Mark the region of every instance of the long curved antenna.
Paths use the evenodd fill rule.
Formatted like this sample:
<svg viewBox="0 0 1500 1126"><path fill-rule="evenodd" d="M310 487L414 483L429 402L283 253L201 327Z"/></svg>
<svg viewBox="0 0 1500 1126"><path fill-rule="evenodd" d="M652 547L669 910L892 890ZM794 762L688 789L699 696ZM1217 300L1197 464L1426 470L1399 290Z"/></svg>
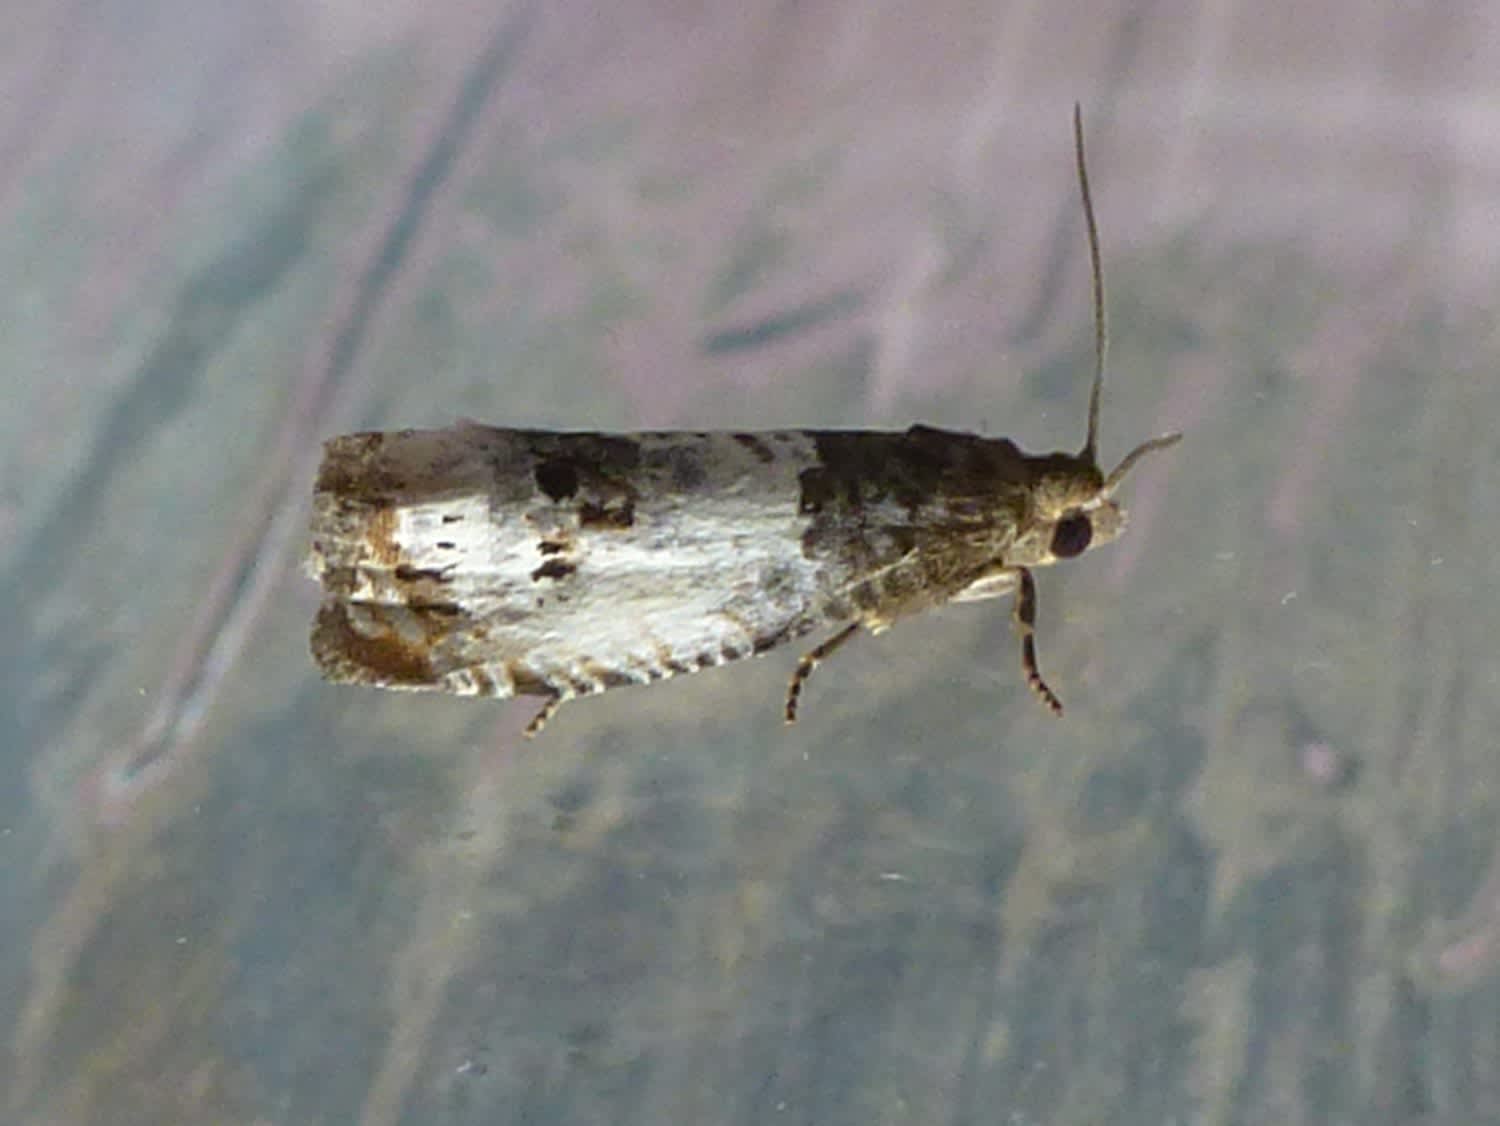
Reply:
<svg viewBox="0 0 1500 1126"><path fill-rule="evenodd" d="M1102 385L1107 349L1107 331L1100 245L1087 174L1080 103L1074 103L1074 123L1077 169L1089 241L1095 315L1096 361L1089 405L1087 438L1080 458L1097 467L1098 426ZM1107 498L1112 495L1131 468L1145 455L1171 446L1181 439L1181 433L1169 433L1143 443L1128 453L1122 461L1108 476L1102 489L1102 495Z"/></svg>
<svg viewBox="0 0 1500 1126"><path fill-rule="evenodd" d="M1107 331L1100 243L1087 174L1081 108L1075 101L1074 112L1075 147L1077 170L1088 235L1091 266L1096 340L1094 377L1090 394L1086 442L1079 456L1091 464L1097 464L1098 428L1101 395L1107 348Z"/></svg>

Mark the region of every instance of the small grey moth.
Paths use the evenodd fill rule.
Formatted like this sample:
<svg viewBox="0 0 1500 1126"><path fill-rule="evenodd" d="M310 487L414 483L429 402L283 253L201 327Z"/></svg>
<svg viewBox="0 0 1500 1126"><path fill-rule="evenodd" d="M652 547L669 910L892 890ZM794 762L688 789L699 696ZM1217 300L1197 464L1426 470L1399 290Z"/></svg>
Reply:
<svg viewBox="0 0 1500 1126"><path fill-rule="evenodd" d="M1080 109L1074 108L1075 150L1092 267L1096 348L1085 444L1079 453L1025 454L1011 441L917 425L901 432L846 430L601 433L496 428L465 422L446 429L358 433L328 440L314 492L308 572L322 584L323 598L310 639L315 660L329 681L493 697L532 695L544 701L526 731L535 736L565 700L625 685L642 684L767 652L824 626L836 631L800 658L787 690L783 717L794 723L802 690L813 670L862 628L874 633L933 606L1013 595L1023 672L1032 691L1056 715L1063 707L1038 670L1034 639L1037 598L1032 571L1114 540L1124 529L1125 513L1114 497L1124 477L1143 456L1178 441L1174 433L1138 445L1106 476L1097 462L1098 423L1107 341L1099 241L1086 170Z"/></svg>

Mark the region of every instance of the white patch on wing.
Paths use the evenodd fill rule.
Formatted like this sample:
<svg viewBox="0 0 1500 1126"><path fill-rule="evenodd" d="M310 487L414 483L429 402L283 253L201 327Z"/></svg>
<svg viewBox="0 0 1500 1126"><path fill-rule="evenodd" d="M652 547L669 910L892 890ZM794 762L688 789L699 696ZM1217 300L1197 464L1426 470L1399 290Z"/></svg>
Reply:
<svg viewBox="0 0 1500 1126"><path fill-rule="evenodd" d="M390 538L399 556L394 562L360 561L349 600L388 605L401 602L403 582L419 571L441 576L441 595L463 609L465 625L448 640L442 688L455 692L506 695L515 690L504 664L515 661L569 695L605 689L600 670L640 683L753 654L757 641L805 632L824 593L838 585L826 562L811 562L803 556L802 539L811 518L799 513L800 472L817 461L811 437L792 433L775 441L769 462L728 435L714 434L691 439L707 477L684 491L671 488L664 471L626 479L637 490L630 527L580 525L574 504L536 497L530 505L497 505L490 493L471 490L402 505L394 511ZM643 447L666 437L640 436Z"/></svg>

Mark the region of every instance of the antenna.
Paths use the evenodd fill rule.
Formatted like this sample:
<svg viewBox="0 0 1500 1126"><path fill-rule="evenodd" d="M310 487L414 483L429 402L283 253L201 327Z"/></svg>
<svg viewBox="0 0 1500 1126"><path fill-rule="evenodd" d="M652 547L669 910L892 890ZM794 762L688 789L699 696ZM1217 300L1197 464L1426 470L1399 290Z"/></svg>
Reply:
<svg viewBox="0 0 1500 1126"><path fill-rule="evenodd" d="M1091 464L1097 464L1098 428L1101 395L1107 348L1107 331L1100 243L1087 174L1082 120L1081 104L1074 102L1074 128L1077 171L1088 236L1092 279L1096 344L1094 376L1090 394L1086 442L1080 456Z"/></svg>
<svg viewBox="0 0 1500 1126"><path fill-rule="evenodd" d="M1076 163L1089 243L1095 318L1095 370L1090 394L1087 436L1080 458L1091 465L1097 465L1099 412L1107 348L1107 332L1100 244L1087 173L1081 111L1081 104L1074 102L1074 122ZM1129 470L1147 453L1166 448L1180 440L1181 434L1172 433L1149 440L1130 451L1106 480L1102 492L1105 497L1111 496Z"/></svg>

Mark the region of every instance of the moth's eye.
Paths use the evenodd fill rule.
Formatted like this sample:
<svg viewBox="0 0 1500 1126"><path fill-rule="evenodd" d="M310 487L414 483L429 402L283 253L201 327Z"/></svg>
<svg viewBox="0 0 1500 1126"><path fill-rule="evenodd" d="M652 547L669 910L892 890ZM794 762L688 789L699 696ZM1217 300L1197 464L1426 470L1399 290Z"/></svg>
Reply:
<svg viewBox="0 0 1500 1126"><path fill-rule="evenodd" d="M1092 525L1089 517L1082 513L1075 513L1060 520L1054 530L1051 546L1052 553L1055 557L1064 559L1078 556L1088 548L1092 538Z"/></svg>

